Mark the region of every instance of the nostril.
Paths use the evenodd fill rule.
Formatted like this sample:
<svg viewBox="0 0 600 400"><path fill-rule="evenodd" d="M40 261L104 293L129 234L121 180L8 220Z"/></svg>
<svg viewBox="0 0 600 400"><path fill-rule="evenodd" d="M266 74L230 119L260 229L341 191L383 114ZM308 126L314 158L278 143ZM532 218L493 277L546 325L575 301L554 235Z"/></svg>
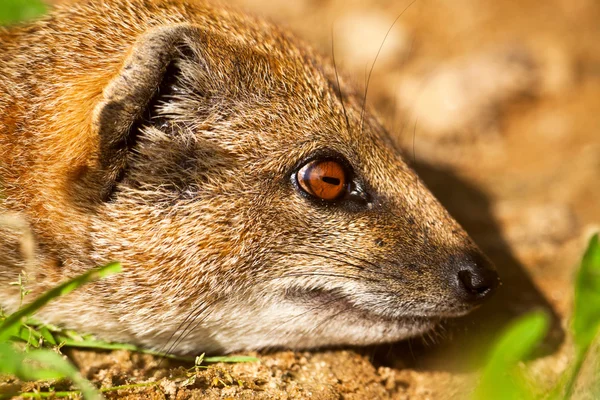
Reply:
<svg viewBox="0 0 600 400"><path fill-rule="evenodd" d="M468 270L462 270L458 272L458 276L464 290L471 296L477 298L485 296L489 292L493 289L493 283L497 280L483 275L489 275L485 273L474 274ZM483 270L486 272L489 270Z"/></svg>
<svg viewBox="0 0 600 400"><path fill-rule="evenodd" d="M467 302L479 302L491 295L499 284L499 277L489 262L484 256L472 254L468 257L463 258L458 264L457 283L460 294Z"/></svg>

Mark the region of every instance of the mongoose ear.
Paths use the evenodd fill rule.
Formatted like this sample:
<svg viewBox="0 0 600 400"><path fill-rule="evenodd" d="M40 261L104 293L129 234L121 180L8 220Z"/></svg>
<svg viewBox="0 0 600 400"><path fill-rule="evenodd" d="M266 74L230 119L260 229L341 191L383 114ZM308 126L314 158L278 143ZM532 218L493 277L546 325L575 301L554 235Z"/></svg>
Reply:
<svg viewBox="0 0 600 400"><path fill-rule="evenodd" d="M200 30L189 23L153 29L138 39L128 55L119 74L110 82L103 92L103 99L94 110L94 126L99 136L98 169L92 173L91 181L86 182L88 194L92 186L96 193L91 193L92 198L103 201L108 199L115 185L122 175L126 166L130 150L135 143L139 125L146 116L164 81L170 79L169 75L177 73L177 69L172 67L179 58L189 56L193 53L188 46L200 35Z"/></svg>

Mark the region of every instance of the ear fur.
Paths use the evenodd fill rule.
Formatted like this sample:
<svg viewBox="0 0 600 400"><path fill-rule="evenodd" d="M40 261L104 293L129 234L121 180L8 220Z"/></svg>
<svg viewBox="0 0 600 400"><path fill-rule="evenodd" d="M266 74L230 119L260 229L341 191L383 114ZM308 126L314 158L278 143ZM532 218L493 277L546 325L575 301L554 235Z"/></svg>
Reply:
<svg viewBox="0 0 600 400"><path fill-rule="evenodd" d="M169 67L182 53L181 49L189 39L197 38L201 33L198 28L188 24L182 24L153 29L138 39L129 53L120 72L103 91L103 99L95 108L93 116L94 126L99 136L99 144L97 169L89 173L84 180L85 191L89 193L86 200L94 202L107 200L115 185L122 175L127 164L129 151L136 141L136 126L144 116L158 92L162 82L167 78Z"/></svg>

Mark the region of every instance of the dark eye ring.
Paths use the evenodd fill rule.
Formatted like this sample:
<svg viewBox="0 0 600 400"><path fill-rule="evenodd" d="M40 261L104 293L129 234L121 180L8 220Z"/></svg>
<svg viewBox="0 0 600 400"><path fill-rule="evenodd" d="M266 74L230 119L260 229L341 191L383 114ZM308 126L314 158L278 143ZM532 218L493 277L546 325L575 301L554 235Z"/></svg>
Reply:
<svg viewBox="0 0 600 400"><path fill-rule="evenodd" d="M317 159L308 162L299 169L296 174L296 179L300 188L310 195L322 200L329 201L333 201L345 196L348 191L349 177L345 166L333 159Z"/></svg>

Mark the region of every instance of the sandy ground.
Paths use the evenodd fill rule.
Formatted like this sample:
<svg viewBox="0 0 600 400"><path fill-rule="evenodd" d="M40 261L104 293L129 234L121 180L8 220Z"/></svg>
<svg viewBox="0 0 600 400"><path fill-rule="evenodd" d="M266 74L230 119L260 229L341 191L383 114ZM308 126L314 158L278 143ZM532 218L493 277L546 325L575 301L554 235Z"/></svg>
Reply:
<svg viewBox="0 0 600 400"><path fill-rule="evenodd" d="M509 320L532 309L546 309L553 317L552 332L531 362L533 373L548 388L572 358L571 346L566 332L572 299L573 272L590 233L600 227L600 186L597 182L600 166L600 3L595 0L418 0L405 11L410 1L304 0L285 1L235 0L236 4L252 13L265 16L290 28L324 54L331 55L333 42L339 67L361 88L387 30L400 14L386 40L370 79L368 105L379 113L400 148L404 150L425 182L498 266L504 284L494 298L470 316L449 323L433 337L374 348L259 354L259 363L215 366L195 372L183 366L125 352L101 353L78 351L69 352L87 377L104 387L157 380L158 385L108 394L107 398L135 398L396 399L463 399L469 392L491 340Z"/></svg>

